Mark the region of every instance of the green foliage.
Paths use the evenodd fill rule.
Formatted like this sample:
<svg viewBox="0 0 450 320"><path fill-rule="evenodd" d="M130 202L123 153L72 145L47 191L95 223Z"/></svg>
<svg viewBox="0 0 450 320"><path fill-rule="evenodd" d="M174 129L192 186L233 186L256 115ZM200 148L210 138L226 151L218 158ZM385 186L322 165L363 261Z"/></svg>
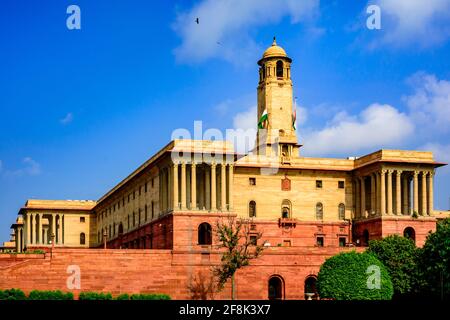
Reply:
<svg viewBox="0 0 450 320"><path fill-rule="evenodd" d="M450 217L437 224L437 228L436 232L429 234L420 255L419 266L421 272L425 283L422 289L422 293L429 297L441 298L450 299Z"/></svg>
<svg viewBox="0 0 450 320"><path fill-rule="evenodd" d="M125 294L127 293L123 294L121 294L115 298L117 299L115 300L130 300L130 298L129 294Z"/></svg>
<svg viewBox="0 0 450 320"><path fill-rule="evenodd" d="M171 299L169 295L163 294L133 294L130 296L130 300L169 300Z"/></svg>
<svg viewBox="0 0 450 320"><path fill-rule="evenodd" d="M0 290L0 300L26 300L26 296L24 292L22 290L18 289L9 289L5 290Z"/></svg>
<svg viewBox="0 0 450 320"><path fill-rule="evenodd" d="M396 235L392 235L380 240L371 240L369 243L369 248L367 252L375 255L385 266L391 278L394 289L394 297L407 297L415 294L419 286L419 277L418 266L419 250L411 239Z"/></svg>
<svg viewBox="0 0 450 320"><path fill-rule="evenodd" d="M262 245L255 245L250 239L249 226L250 222L246 220L241 219L235 223L234 219L230 218L227 223L219 222L217 223L216 228L217 238L221 248L225 249L221 258L221 265L213 270L214 273L217 278L217 286L220 291L224 286L228 279L232 279L237 270L245 266L249 265L250 261L260 256L264 248ZM255 235L256 237L256 243L262 237L261 233Z"/></svg>
<svg viewBox="0 0 450 320"><path fill-rule="evenodd" d="M65 293L59 290L53 291L44 291L35 290L31 291L28 297L29 300L73 300L74 298L73 293L69 292Z"/></svg>
<svg viewBox="0 0 450 320"><path fill-rule="evenodd" d="M369 253L358 253L354 252L342 253L334 256L326 260L320 269L318 276L318 291L321 298L341 300L391 300L393 293L393 288L391 280L387 271L383 264L373 255ZM368 284L375 284L372 280L374 274L371 270L372 267L378 268L380 277L380 288L370 288Z"/></svg>
<svg viewBox="0 0 450 320"><path fill-rule="evenodd" d="M111 293L106 293L88 292L81 292L79 295L79 300L112 300L112 296Z"/></svg>

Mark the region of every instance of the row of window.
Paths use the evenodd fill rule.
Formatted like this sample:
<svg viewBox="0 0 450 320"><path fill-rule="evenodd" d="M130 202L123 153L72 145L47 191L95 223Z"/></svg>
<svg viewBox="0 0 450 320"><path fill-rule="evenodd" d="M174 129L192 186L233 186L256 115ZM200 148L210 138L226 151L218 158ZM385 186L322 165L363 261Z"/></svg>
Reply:
<svg viewBox="0 0 450 320"><path fill-rule="evenodd" d="M125 206L125 202L129 203L131 199L132 200L135 200L137 195L139 198L143 193L147 193L149 188L149 183L152 189L153 187L154 189L154 179L153 177L150 181L138 187L138 189L130 193L126 196L122 197L123 198L110 207L104 210L99 215L99 220L106 218L111 214L120 209L120 208Z"/></svg>
<svg viewBox="0 0 450 320"><path fill-rule="evenodd" d="M250 177L249 180L249 185L254 186L256 185L256 178L254 177ZM321 180L317 180L315 181L316 185L316 188L320 188L319 189L323 187L323 181ZM339 181L338 182L338 188L340 189L344 189L345 187L345 182L341 180Z"/></svg>
<svg viewBox="0 0 450 320"><path fill-rule="evenodd" d="M291 218L292 216L292 206L290 201L288 200L284 200L282 201L281 210L281 217L284 218ZM252 201L249 202L248 211L249 217L253 218L257 216L256 206L256 202L252 200ZM316 204L316 220L323 220L323 214L324 210L323 208L323 204L319 202L319 203ZM345 205L342 203L338 205L338 219L340 220L344 220L345 218Z"/></svg>

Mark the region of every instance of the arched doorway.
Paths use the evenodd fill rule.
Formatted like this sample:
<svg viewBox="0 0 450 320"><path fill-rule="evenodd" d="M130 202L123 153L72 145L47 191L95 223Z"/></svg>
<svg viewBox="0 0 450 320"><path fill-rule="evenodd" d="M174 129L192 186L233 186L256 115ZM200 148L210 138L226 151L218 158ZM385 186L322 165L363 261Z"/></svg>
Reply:
<svg viewBox="0 0 450 320"><path fill-rule="evenodd" d="M369 241L369 232L366 228L363 232L363 245L366 246L368 245Z"/></svg>
<svg viewBox="0 0 450 320"><path fill-rule="evenodd" d="M198 244L201 245L211 245L212 243L212 229L210 224L205 222L201 224L200 224L198 228Z"/></svg>
<svg viewBox="0 0 450 320"><path fill-rule="evenodd" d="M415 231L412 227L408 227L404 229L403 236L410 239L415 243Z"/></svg>
<svg viewBox="0 0 450 320"><path fill-rule="evenodd" d="M269 279L268 288L268 296L269 300L282 300L284 297L284 290L283 279L279 276L273 276Z"/></svg>
<svg viewBox="0 0 450 320"><path fill-rule="evenodd" d="M305 299L306 300L316 300L318 295L316 286L317 280L315 276L308 276L305 281L304 289Z"/></svg>

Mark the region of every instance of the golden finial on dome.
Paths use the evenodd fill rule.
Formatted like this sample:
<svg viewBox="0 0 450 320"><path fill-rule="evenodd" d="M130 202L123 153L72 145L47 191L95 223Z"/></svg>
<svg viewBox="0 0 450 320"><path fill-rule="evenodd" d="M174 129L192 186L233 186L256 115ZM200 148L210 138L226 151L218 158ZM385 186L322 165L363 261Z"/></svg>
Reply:
<svg viewBox="0 0 450 320"><path fill-rule="evenodd" d="M276 39L276 38L274 35L273 40L272 46L277 46Z"/></svg>

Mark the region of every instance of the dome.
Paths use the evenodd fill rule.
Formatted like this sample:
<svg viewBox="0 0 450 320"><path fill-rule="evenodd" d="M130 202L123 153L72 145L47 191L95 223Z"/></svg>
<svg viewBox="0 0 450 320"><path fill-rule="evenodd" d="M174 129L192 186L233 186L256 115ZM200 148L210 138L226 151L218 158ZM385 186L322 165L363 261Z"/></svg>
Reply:
<svg viewBox="0 0 450 320"><path fill-rule="evenodd" d="M273 57L287 57L287 55L284 49L277 45L275 36L272 44L264 53L262 57L262 59Z"/></svg>

